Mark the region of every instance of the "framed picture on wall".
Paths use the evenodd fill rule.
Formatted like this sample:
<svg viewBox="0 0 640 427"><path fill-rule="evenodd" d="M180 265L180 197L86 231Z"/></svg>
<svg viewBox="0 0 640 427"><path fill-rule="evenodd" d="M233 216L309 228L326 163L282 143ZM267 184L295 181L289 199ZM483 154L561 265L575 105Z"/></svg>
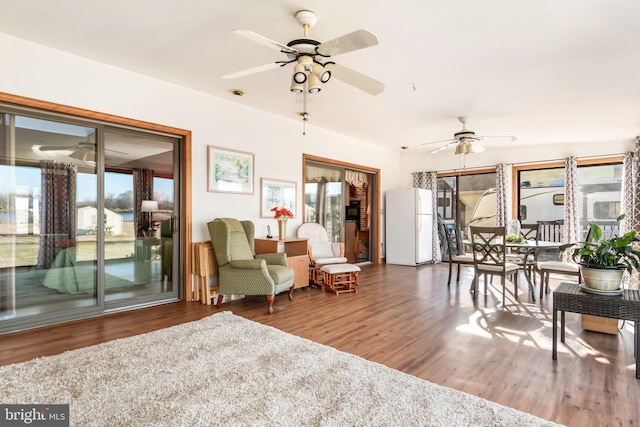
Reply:
<svg viewBox="0 0 640 427"><path fill-rule="evenodd" d="M213 146L208 146L208 192L216 192L254 194L254 154L252 153Z"/></svg>
<svg viewBox="0 0 640 427"><path fill-rule="evenodd" d="M296 198L296 183L292 181L288 181L265 178L261 178L261 217L268 217L273 218L274 214L271 210L274 207L285 208L291 211L295 218Z"/></svg>

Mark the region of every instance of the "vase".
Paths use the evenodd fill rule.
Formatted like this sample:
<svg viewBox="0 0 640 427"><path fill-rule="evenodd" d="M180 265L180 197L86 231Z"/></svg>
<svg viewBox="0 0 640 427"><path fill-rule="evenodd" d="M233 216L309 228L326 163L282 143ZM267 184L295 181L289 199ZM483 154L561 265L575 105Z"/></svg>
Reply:
<svg viewBox="0 0 640 427"><path fill-rule="evenodd" d="M610 291L620 289L623 275L625 271L624 268L605 268L601 269L595 268L589 268L581 266L581 271L586 287L599 290Z"/></svg>
<svg viewBox="0 0 640 427"><path fill-rule="evenodd" d="M286 237L286 230L287 220L285 219L283 220L278 220L278 239L283 241Z"/></svg>

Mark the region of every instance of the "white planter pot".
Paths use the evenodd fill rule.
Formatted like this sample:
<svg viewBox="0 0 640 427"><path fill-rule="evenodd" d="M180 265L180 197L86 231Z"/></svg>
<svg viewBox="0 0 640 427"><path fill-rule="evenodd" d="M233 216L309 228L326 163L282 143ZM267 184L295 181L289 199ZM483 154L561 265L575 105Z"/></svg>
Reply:
<svg viewBox="0 0 640 427"><path fill-rule="evenodd" d="M621 287L622 277L624 273L624 269L609 268L601 269L581 266L582 277L586 286L593 289L609 291L618 289Z"/></svg>

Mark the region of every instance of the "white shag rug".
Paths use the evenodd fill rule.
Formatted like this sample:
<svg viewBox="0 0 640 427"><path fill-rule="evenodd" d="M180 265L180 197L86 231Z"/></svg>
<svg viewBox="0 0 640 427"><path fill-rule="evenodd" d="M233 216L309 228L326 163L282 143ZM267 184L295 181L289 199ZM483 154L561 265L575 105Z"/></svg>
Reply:
<svg viewBox="0 0 640 427"><path fill-rule="evenodd" d="M303 426L551 426L556 424L475 396L431 383L387 367L222 311L198 321L17 364L0 367L0 403L69 404L71 425L85 426Z"/></svg>

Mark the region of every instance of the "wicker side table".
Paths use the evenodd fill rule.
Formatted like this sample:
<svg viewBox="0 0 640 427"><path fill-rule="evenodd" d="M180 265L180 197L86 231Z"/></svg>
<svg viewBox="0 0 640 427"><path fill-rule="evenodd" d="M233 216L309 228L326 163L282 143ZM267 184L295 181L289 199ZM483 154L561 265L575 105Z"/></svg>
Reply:
<svg viewBox="0 0 640 427"><path fill-rule="evenodd" d="M561 283L553 293L553 340L552 359L557 361L557 324L558 310L561 314L561 342L565 341L565 311L592 315L622 320L634 321L634 353L636 360L636 378L640 379L640 361L638 350L640 343L640 337L638 330L640 319L640 290L624 290L622 295L610 296L597 295L582 291L578 285L573 283Z"/></svg>

